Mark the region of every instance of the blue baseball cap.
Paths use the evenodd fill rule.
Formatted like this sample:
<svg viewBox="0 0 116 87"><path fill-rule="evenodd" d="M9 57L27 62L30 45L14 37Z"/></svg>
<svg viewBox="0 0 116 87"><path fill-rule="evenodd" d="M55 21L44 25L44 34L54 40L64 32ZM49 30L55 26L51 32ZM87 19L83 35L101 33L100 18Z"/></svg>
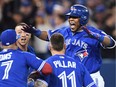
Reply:
<svg viewBox="0 0 116 87"><path fill-rule="evenodd" d="M18 40L20 36L16 34L15 30L11 29L6 29L8 30L3 31L1 34L0 38L2 45L7 46L8 46L14 43Z"/></svg>
<svg viewBox="0 0 116 87"><path fill-rule="evenodd" d="M29 1L23 1L25 2L21 2L21 6L22 6L26 7L31 6L31 2Z"/></svg>
<svg viewBox="0 0 116 87"><path fill-rule="evenodd" d="M101 13L105 11L106 9L104 5L98 5L95 9L96 14L97 13Z"/></svg>

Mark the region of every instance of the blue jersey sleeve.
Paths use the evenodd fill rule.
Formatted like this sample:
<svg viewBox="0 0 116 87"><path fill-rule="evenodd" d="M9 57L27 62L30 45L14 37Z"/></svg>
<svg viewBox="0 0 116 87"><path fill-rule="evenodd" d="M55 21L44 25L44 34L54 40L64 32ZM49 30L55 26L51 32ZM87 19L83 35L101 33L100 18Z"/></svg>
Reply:
<svg viewBox="0 0 116 87"><path fill-rule="evenodd" d="M36 55L35 50L34 52L33 46L32 48L29 44L28 47L27 52L29 52L35 55Z"/></svg>
<svg viewBox="0 0 116 87"><path fill-rule="evenodd" d="M108 35L103 31L100 32L101 35L108 36L110 38L110 42L109 46L105 46L101 44L101 46L105 49L111 49L115 47L116 45L116 41L109 35Z"/></svg>
<svg viewBox="0 0 116 87"><path fill-rule="evenodd" d="M48 32L48 40L50 40L51 35L55 33L60 33L61 29L57 29L53 30L48 30L47 34Z"/></svg>
<svg viewBox="0 0 116 87"><path fill-rule="evenodd" d="M110 44L107 46L103 46L101 42L100 44L99 40L98 42L104 49L111 49L115 47L116 45L116 43L114 39L109 35L108 35L103 31L99 29L97 29L91 26L87 26L87 28L91 31L95 33L97 33L103 36L108 36L110 40Z"/></svg>
<svg viewBox="0 0 116 87"><path fill-rule="evenodd" d="M32 48L29 44L28 47L27 52L29 52L35 55L36 55L35 50L34 52L33 46ZM29 73L30 74L33 70L34 72L34 69L30 67L28 74Z"/></svg>
<svg viewBox="0 0 116 87"><path fill-rule="evenodd" d="M92 78L91 78L90 74L84 66L85 65L82 65L83 71L84 72L83 75L83 86L86 87L96 87L96 86Z"/></svg>
<svg viewBox="0 0 116 87"><path fill-rule="evenodd" d="M51 76L52 75L47 75L49 76L44 76L44 80L49 84ZM50 64L52 68L53 68L52 59L49 58L45 60L46 62ZM53 69L53 70L54 70L55 69Z"/></svg>
<svg viewBox="0 0 116 87"><path fill-rule="evenodd" d="M28 66L33 68L34 69L38 70L36 71L41 71L41 70L43 67L45 63L46 62L41 59L30 53L26 53L28 54L25 54L26 60Z"/></svg>

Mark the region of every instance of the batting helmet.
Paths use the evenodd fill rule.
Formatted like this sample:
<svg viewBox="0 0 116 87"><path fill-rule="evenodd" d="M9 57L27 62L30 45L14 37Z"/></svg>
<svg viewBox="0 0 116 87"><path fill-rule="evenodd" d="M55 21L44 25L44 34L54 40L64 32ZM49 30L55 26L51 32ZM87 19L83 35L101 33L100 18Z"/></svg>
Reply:
<svg viewBox="0 0 116 87"><path fill-rule="evenodd" d="M80 24L83 25L87 24L89 17L89 10L87 9L88 8L82 5L77 4L72 6L71 7L70 12L65 15L70 16L81 18L80 19Z"/></svg>

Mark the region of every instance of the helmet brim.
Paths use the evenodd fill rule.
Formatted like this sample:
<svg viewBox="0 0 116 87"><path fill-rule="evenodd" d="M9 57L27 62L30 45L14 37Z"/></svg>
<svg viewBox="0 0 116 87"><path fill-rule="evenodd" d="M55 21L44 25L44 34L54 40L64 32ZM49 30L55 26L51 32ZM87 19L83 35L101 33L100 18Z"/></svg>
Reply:
<svg viewBox="0 0 116 87"><path fill-rule="evenodd" d="M73 12L70 12L65 15L69 17L70 17L70 16L79 18L80 17L76 15L78 14L74 14Z"/></svg>

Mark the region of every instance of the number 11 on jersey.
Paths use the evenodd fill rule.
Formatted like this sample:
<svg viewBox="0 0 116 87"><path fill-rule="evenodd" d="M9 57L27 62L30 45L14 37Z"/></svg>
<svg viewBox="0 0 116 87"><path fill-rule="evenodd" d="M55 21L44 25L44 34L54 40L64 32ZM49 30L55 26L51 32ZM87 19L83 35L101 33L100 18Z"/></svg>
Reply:
<svg viewBox="0 0 116 87"><path fill-rule="evenodd" d="M76 80L75 75L75 71L73 71L68 75L67 76L65 71L64 71L59 75L58 76L60 80L61 78L62 82L62 87L67 87L67 80L71 80L71 85L72 87L76 87Z"/></svg>

